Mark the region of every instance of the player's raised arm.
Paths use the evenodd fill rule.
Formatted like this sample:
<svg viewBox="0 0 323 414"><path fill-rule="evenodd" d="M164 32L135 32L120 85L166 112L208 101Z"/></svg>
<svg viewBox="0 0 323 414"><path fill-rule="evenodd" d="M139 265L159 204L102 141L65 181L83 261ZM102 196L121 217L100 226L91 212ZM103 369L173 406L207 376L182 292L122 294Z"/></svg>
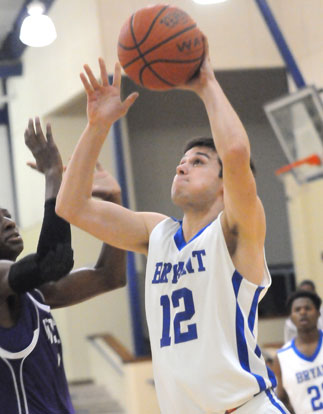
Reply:
<svg viewBox="0 0 323 414"><path fill-rule="evenodd" d="M107 71L103 59L99 59L101 78L100 82L96 79L88 65L84 66L86 76L83 72L80 76L87 95L87 107L88 123L75 149L64 176L57 200L56 209L57 213L73 224L90 233L101 240L117 247L146 254L150 230L163 216L157 214L143 213L136 213L112 203L91 198L93 176L93 172L102 146L113 123L126 114L128 110L137 98L138 93L132 93L122 102L120 98L121 70L120 65L116 63L113 83L109 84Z"/></svg>
<svg viewBox="0 0 323 414"><path fill-rule="evenodd" d="M236 255L232 258L235 266L245 277L256 284L260 284L262 280L264 259L263 254L266 227L264 210L261 202L257 195L256 184L250 164L250 146L247 134L237 114L228 100L215 77L208 53L208 47L206 47L206 55L198 76L183 88L194 91L204 103L208 116L215 146L223 168L223 196L224 208L221 220L229 249ZM229 247L230 238L232 242Z"/></svg>
<svg viewBox="0 0 323 414"><path fill-rule="evenodd" d="M209 119L212 134L217 151L223 165L224 202L226 218L231 229L238 224L241 230L246 232L247 237L254 238L259 238L259 232L264 234L265 228L265 222L263 210L257 195L255 180L250 165L250 146L248 137L246 131L237 114L228 100L215 77L208 52L208 46L206 40L206 56L200 71L199 77L188 85L190 89L197 93L204 103ZM262 229L259 229L259 224Z"/></svg>

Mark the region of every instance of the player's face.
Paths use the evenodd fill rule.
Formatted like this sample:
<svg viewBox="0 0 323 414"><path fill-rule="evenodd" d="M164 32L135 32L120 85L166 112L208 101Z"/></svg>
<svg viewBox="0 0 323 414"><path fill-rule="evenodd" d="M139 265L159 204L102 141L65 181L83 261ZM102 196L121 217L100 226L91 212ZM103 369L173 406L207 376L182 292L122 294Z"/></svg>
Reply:
<svg viewBox="0 0 323 414"><path fill-rule="evenodd" d="M186 207L201 208L205 209L213 205L217 197L223 189L222 178L219 178L220 166L217 153L210 148L201 146L194 147L185 153L176 169L176 174L173 181L171 193L172 199L175 205L184 208Z"/></svg>
<svg viewBox="0 0 323 414"><path fill-rule="evenodd" d="M0 259L11 260L15 260L20 253L23 249L23 241L20 235L15 222L11 217L10 213L4 208L0 208Z"/></svg>
<svg viewBox="0 0 323 414"><path fill-rule="evenodd" d="M318 319L321 313L316 309L314 304L310 298L302 297L294 300L292 305L291 312L291 318L296 327L298 331L305 332L310 331L316 328Z"/></svg>

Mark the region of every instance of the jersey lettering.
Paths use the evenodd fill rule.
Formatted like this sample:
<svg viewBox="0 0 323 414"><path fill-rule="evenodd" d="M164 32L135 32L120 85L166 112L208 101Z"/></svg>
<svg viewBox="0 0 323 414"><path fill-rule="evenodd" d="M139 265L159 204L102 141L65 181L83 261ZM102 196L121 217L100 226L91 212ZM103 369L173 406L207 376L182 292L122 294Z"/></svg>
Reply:
<svg viewBox="0 0 323 414"><path fill-rule="evenodd" d="M323 365L319 365L321 366L317 366L308 370L300 371L301 372L296 372L296 379L298 384L302 383L303 382L308 381L321 376L323 375Z"/></svg>
<svg viewBox="0 0 323 414"><path fill-rule="evenodd" d="M55 321L53 319L49 318L44 318L42 322L43 322L43 325L48 338L51 344L55 343L60 344L60 342L61 342L59 338L56 334L56 328L55 330L56 325Z"/></svg>
<svg viewBox="0 0 323 414"><path fill-rule="evenodd" d="M176 285L179 279L182 275L204 272L206 271L203 260L203 257L206 256L205 250L196 250L192 252L191 257L185 263L181 261L177 263L173 264L168 262L157 262L155 266L155 272L152 281L153 284L164 283L168 283L171 276L171 283Z"/></svg>

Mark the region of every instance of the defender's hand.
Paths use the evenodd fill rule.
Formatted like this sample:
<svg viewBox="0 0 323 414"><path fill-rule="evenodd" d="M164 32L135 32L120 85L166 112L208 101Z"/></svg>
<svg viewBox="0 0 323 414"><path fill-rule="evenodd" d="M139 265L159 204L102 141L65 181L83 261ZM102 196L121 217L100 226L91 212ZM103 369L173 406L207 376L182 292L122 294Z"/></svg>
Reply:
<svg viewBox="0 0 323 414"><path fill-rule="evenodd" d="M121 189L119 184L113 176L106 170L103 167L98 161L96 167L93 178L92 196L100 198L103 200L110 201L120 204L121 202Z"/></svg>
<svg viewBox="0 0 323 414"><path fill-rule="evenodd" d="M48 173L54 173L63 174L63 166L61 157L53 138L51 127L49 123L46 126L46 138L41 127L40 120L37 116L35 119L35 127L33 120L29 119L28 125L25 131L24 138L25 136L25 143L32 153L36 161L26 163L32 168L46 175Z"/></svg>

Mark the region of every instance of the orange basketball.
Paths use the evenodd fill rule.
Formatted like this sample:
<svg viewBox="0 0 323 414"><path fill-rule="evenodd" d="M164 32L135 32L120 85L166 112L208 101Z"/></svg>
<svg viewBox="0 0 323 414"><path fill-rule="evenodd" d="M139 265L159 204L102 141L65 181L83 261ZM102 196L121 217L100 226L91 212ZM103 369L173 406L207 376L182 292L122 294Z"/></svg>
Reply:
<svg viewBox="0 0 323 414"><path fill-rule="evenodd" d="M160 4L143 8L135 12L124 24L120 32L118 42L118 58L127 75L137 84L146 88L154 90L166 90L184 84L193 77L201 65L204 55L204 37L193 19L185 12L174 6Z"/></svg>

